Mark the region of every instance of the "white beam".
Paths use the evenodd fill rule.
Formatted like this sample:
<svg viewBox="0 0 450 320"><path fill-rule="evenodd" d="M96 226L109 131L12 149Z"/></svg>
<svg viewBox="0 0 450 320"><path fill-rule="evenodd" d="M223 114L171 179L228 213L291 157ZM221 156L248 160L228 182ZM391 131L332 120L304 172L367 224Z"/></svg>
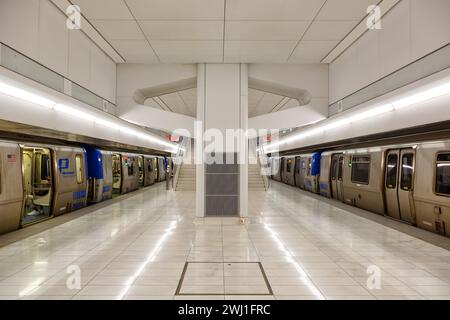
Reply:
<svg viewBox="0 0 450 320"><path fill-rule="evenodd" d="M249 129L259 130L264 129L277 129L294 128L304 126L327 118L324 111L308 105L304 106L295 107L273 113L257 116L249 119Z"/></svg>

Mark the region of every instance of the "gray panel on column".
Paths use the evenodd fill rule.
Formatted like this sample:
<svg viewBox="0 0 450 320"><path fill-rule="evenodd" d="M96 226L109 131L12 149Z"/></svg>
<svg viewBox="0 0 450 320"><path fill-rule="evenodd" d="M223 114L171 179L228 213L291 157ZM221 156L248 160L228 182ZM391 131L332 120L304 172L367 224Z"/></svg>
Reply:
<svg viewBox="0 0 450 320"><path fill-rule="evenodd" d="M208 216L239 216L239 167L236 153L222 154L208 155L209 160L213 157L217 163L206 164L205 181L205 214ZM211 161L206 162L210 163Z"/></svg>

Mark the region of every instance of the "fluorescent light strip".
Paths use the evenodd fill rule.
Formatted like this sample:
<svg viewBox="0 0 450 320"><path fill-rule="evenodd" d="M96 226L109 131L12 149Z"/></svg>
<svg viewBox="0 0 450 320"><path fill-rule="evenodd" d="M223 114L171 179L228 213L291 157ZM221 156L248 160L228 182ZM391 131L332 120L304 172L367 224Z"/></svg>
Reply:
<svg viewBox="0 0 450 320"><path fill-rule="evenodd" d="M21 89L14 86L9 85L3 82L0 82L0 93L1 93L29 102L37 104L44 107L51 108L55 105L55 102L51 100L35 94L29 92Z"/></svg>
<svg viewBox="0 0 450 320"><path fill-rule="evenodd" d="M264 152L269 153L276 147L280 145L295 141L296 140L321 133L325 131L337 128L359 121L367 119L392 111L417 104L435 98L450 94L450 81L432 88L424 90L423 91L409 96L405 98L399 99L388 103L357 114L345 119L340 119L305 131L298 134L270 144L266 146L267 150Z"/></svg>
<svg viewBox="0 0 450 320"><path fill-rule="evenodd" d="M5 83L0 81L0 93L25 101L35 104L72 116L96 123L113 129L119 130L125 133L136 136L142 139L170 148L170 152L176 153L177 146L173 144L143 132L140 132L131 127L123 126L107 120L94 116L94 115L69 106L61 104L41 96Z"/></svg>
<svg viewBox="0 0 450 320"><path fill-rule="evenodd" d="M395 109L399 109L405 107L422 102L445 95L450 94L450 82L443 84L435 87L418 93L402 99L397 100L391 103Z"/></svg>
<svg viewBox="0 0 450 320"><path fill-rule="evenodd" d="M90 114L71 107L61 104L55 104L54 106L54 110L70 115L89 121L93 121L97 118L96 117Z"/></svg>

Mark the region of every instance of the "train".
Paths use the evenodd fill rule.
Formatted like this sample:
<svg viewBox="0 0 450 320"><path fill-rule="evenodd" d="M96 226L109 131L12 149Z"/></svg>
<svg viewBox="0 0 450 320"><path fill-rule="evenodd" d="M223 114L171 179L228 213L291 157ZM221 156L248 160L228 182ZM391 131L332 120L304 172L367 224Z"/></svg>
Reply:
<svg viewBox="0 0 450 320"><path fill-rule="evenodd" d="M11 231L97 203L111 199L116 195L121 195L165 180L168 166L173 166L172 158L168 157L106 150L90 145L66 145L46 144L0 140L0 234Z"/></svg>
<svg viewBox="0 0 450 320"><path fill-rule="evenodd" d="M278 181L381 215L416 226L429 231L450 237L450 141L441 140L413 143L403 143L355 148L345 147L329 150L321 150L312 153L278 157L269 157L273 180Z"/></svg>

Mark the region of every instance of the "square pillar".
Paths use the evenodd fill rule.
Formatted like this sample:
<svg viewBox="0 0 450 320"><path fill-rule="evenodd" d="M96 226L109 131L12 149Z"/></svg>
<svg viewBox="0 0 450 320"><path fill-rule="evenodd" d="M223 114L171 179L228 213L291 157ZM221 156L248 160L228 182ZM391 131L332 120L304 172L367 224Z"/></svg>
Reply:
<svg viewBox="0 0 450 320"><path fill-rule="evenodd" d="M248 68L246 64L199 64L197 76L197 105L196 146L196 213L197 217L214 216L227 216L246 217L248 213L248 140L246 134L248 126Z"/></svg>

